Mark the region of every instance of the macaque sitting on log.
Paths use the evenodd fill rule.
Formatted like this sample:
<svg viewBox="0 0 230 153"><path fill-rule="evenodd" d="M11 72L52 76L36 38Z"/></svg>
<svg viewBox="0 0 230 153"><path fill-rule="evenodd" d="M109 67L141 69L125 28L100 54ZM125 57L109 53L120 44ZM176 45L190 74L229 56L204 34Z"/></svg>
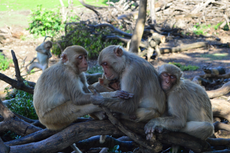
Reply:
<svg viewBox="0 0 230 153"><path fill-rule="evenodd" d="M121 90L123 90L134 94L133 98L127 100L123 102L122 101L113 103L106 101L102 101L98 103L98 101L93 101L93 103L107 107L113 111L113 112L117 112L121 113L121 118L131 120L136 122L143 121L147 121L153 118L161 116L164 113L166 105L165 100L165 95L163 91L160 86L157 73L153 66L148 62L140 57L132 53L125 51L121 46L111 45L102 50L98 58L98 63L102 66L104 70L104 74L107 80L111 81L115 80L119 80Z"/></svg>
<svg viewBox="0 0 230 153"><path fill-rule="evenodd" d="M213 120L212 106L209 98L205 90L199 85L189 80L182 79L181 77L182 73L180 69L174 65L170 64L165 64L160 66L158 71L162 89L164 90L167 96L168 107L167 112L168 110L168 115L150 120L145 126L145 133L147 134L146 138L151 139L155 131L161 133L165 129L173 131L183 132L195 137L205 140L214 133Z"/></svg>
<svg viewBox="0 0 230 153"><path fill-rule="evenodd" d="M43 43L36 48L37 53L37 57L33 58L33 60L27 65L26 64L26 69L29 74L30 73L32 69L37 68L41 69L43 71L48 68L49 58L53 57L52 56L51 52L50 51L51 47L52 49L52 42L50 41L45 41L47 42L44 41ZM30 65L29 69L27 70L27 66L29 65ZM39 60L37 61L39 62L34 62L35 59Z"/></svg>
<svg viewBox="0 0 230 153"><path fill-rule="evenodd" d="M115 97L121 97L125 99L132 98L132 94L125 92L120 91L100 93L105 97L101 97L99 99L95 96L88 90L88 86L84 72L88 69L87 58L87 52L84 48L80 46L75 45L66 48L61 56L61 60L56 64L50 67L43 72L37 82L34 90L33 103L40 122L44 125L49 129L54 130L59 130L64 128L69 125L79 117L102 110L99 106L91 104L93 101L99 103L99 101L107 101L110 103L120 102L120 101L125 103L126 100L123 100L119 98L112 98Z"/></svg>

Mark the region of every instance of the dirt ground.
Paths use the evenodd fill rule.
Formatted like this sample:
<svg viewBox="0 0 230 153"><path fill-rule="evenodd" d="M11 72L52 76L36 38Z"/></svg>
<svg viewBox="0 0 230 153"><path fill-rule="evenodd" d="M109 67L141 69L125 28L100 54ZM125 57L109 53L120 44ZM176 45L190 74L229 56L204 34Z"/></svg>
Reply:
<svg viewBox="0 0 230 153"><path fill-rule="evenodd" d="M35 48L40 44L41 44L44 38L35 38L24 29L28 26L28 15L31 13L28 11L22 11L15 14L18 14L12 17L13 12L0 12L0 50L7 58L12 59L11 54L11 49L15 52L19 65L21 71L21 75L27 80L31 81L36 82L38 78L43 71L36 69L35 73L28 75L25 70L24 66L28 64L36 55ZM199 66L199 69L195 71L184 71L184 78L190 78L196 75L203 74L202 67L206 66L213 67L221 66L225 68L228 73L230 70L230 48L216 48L212 46L206 48L201 48L185 51L181 53L166 54L159 57L160 59L150 62L156 67L164 63L172 62L176 62L185 65L194 65ZM202 39L177 39L167 37L167 42L161 45L160 47L173 47L180 46L184 44L188 44L199 41L202 41ZM218 37L222 40L219 42L225 43L230 42L230 31L226 31L220 30ZM0 71L2 73L14 79L15 77L15 72L14 67L11 67L5 71ZM10 85L0 80L0 96L4 99L4 89ZM50 60L50 66L58 61L57 57L53 56ZM90 66L95 65L97 61L90 61Z"/></svg>

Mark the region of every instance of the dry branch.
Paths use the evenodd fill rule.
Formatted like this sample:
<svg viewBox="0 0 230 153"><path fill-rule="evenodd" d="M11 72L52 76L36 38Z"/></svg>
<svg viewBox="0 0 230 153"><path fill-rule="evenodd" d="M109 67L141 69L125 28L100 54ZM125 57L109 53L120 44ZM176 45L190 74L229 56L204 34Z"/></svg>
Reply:
<svg viewBox="0 0 230 153"><path fill-rule="evenodd" d="M230 103L224 100L218 99L213 99L211 100L212 106L213 116L224 118L228 120L229 122L230 120Z"/></svg>
<svg viewBox="0 0 230 153"><path fill-rule="evenodd" d="M157 141L149 143L149 141L146 141L146 140L142 138L138 135L131 131L126 127L121 124L115 117L114 118L111 112L110 112L108 108L103 107L103 109L106 113L108 117L112 124L119 128L122 132L126 134L126 135L137 143L149 150L153 151L154 152L160 152L158 151L162 150L162 145Z"/></svg>
<svg viewBox="0 0 230 153"><path fill-rule="evenodd" d="M37 153L44 152L42 153L50 152L48 153L56 152L68 147L75 142L80 142L78 141L84 140L91 137L95 135L113 135L120 136L125 135L108 121L92 121L88 122L83 122L74 124L55 134L43 140L36 142L35 141L40 139L41 137L38 139L34 136L34 142L22 145L14 145L20 142L14 144L12 141L8 143L7 142L4 144L16 146L10 146L10 153L33 152L39 152ZM161 134L156 134L157 140L163 143L174 145L179 145L184 146L196 152L204 151L206 150L210 150L210 147L207 142L198 139L188 135L181 133L170 132L166 132ZM128 121L121 121L122 125L127 127L136 134L140 135L144 140L145 136L144 131L144 127L145 123L136 123ZM43 132L48 136L48 131L44 130ZM41 134L34 134L39 135Z"/></svg>
<svg viewBox="0 0 230 153"><path fill-rule="evenodd" d="M160 48L160 50L161 54L170 53L174 53L188 50L197 48L206 47L207 45L207 43L205 42L195 42L197 43L188 44L176 47L168 48Z"/></svg>
<svg viewBox="0 0 230 153"><path fill-rule="evenodd" d="M13 79L12 79L5 75L1 73L0 74L0 80L2 80L9 84L13 87L17 89L25 91L29 93L33 94L33 92L34 88L32 87L26 86L24 82L22 81L24 81L21 76L20 73L19 67L18 65L18 61L13 50L11 50L11 52L15 68L16 75L17 81Z"/></svg>
<svg viewBox="0 0 230 153"><path fill-rule="evenodd" d="M209 98L213 98L221 96L230 92L230 81L226 83L225 83L222 87L215 90L207 91L206 91L209 97Z"/></svg>
<svg viewBox="0 0 230 153"><path fill-rule="evenodd" d="M96 146L99 147L106 147L111 148L115 146L115 145L119 145L119 149L123 151L128 151L133 150L138 147L133 141L126 141L120 140L118 139L120 138L116 139L110 136L106 136L106 139L104 143L100 143L99 138L100 140L100 136L95 136L91 137L82 141L77 142L76 144L80 150L81 149L92 148Z"/></svg>
<svg viewBox="0 0 230 153"><path fill-rule="evenodd" d="M3 117L5 119L1 122L0 123L0 133L4 132L8 130L12 131L18 134L19 135L24 136L30 134L39 130L41 130L41 128L39 128L24 121L15 116L13 112L12 112L5 106L4 105L0 99L0 113Z"/></svg>
<svg viewBox="0 0 230 153"><path fill-rule="evenodd" d="M230 131L230 125L228 124L223 123L221 122L217 121L213 124L214 126L214 128L216 132L219 130L223 130Z"/></svg>

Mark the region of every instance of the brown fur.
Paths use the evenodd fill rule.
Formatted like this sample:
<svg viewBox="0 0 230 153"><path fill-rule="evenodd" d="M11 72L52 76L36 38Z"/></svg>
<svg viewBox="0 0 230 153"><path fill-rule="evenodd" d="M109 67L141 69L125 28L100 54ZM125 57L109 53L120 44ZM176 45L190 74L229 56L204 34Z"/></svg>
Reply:
<svg viewBox="0 0 230 153"><path fill-rule="evenodd" d="M205 90L200 86L193 82L189 80L181 79L182 72L179 68L174 65L170 64L165 64L159 67L159 76L162 72L166 72L177 76L177 83L167 92L168 104L168 116L156 118L151 120L147 123L145 127L146 133L148 133L147 138L151 132L158 129L162 129L162 128L174 131L178 131L183 132L201 139L205 139L213 134L214 127L212 123L213 119L212 108L210 100Z"/></svg>
<svg viewBox="0 0 230 153"><path fill-rule="evenodd" d="M44 71L38 80L35 87L33 99L33 103L37 114L41 123L45 125L48 129L57 130L64 128L77 119L78 117L99 111L101 111L101 108L95 105L91 104L92 101L102 101L105 99L97 99L93 98L92 93L89 93L88 86L84 72L79 72L78 65L74 65L79 54L87 54L87 51L83 47L74 45L76 46L67 47L62 55L62 59L56 64L50 67ZM109 97L113 96L116 93L103 93L102 96ZM115 98L107 98L111 102L120 100L121 99Z"/></svg>
<svg viewBox="0 0 230 153"><path fill-rule="evenodd" d="M132 53L126 51L119 46L112 45L102 50L98 58L98 61L100 65L104 62L108 62L108 70L115 75L115 79L120 80L121 90L123 90L134 94L134 97L124 102L112 103L106 103L102 104L108 107L114 111L120 112L123 114L123 118L129 119L129 115L135 115L136 117L135 121L137 122L142 121L146 121L153 118L158 117L164 113L165 109L165 95L160 86L158 78L157 73L153 66L145 60ZM119 53L116 52L119 51Z"/></svg>

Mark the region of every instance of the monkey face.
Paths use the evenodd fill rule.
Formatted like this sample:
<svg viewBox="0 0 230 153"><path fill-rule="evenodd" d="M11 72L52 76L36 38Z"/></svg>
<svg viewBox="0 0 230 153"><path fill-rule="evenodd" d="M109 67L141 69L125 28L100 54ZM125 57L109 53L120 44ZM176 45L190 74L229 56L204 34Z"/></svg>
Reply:
<svg viewBox="0 0 230 153"><path fill-rule="evenodd" d="M161 84L162 89L165 91L166 91L170 90L173 86L174 85L175 85L177 80L176 76L166 72L164 72L160 74Z"/></svg>
<svg viewBox="0 0 230 153"><path fill-rule="evenodd" d="M110 81L110 80L117 79L118 78L118 74L113 70L112 66L110 66L108 62L102 62L101 66L103 67L105 78L106 76L106 79Z"/></svg>
<svg viewBox="0 0 230 153"><path fill-rule="evenodd" d="M87 55L78 55L76 58L77 62L77 66L79 70L80 73L83 72L87 71L88 67L87 59Z"/></svg>

